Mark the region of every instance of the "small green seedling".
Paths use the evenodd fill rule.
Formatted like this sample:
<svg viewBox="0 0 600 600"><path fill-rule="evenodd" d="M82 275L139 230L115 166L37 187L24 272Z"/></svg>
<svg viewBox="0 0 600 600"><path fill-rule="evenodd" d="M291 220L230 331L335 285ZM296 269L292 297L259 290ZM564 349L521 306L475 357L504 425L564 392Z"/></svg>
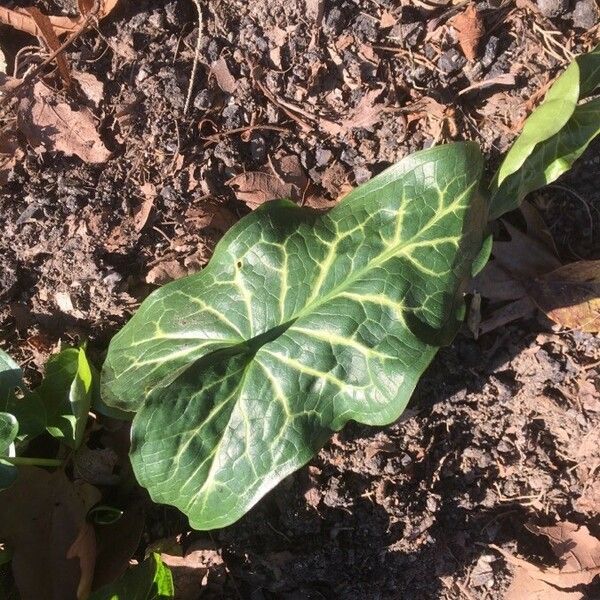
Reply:
<svg viewBox="0 0 600 600"><path fill-rule="evenodd" d="M418 380L440 346L451 342L464 316L464 294L472 274L482 268L490 254L486 222L516 208L526 194L549 183L569 168L600 130L600 100L583 101L600 84L600 52L600 48L575 60L549 91L545 101L531 116L486 192L481 189L483 158L475 143L449 144L413 154L357 189L325 215L283 200L267 204L243 219L222 238L209 265L198 274L170 283L149 296L128 324L112 339L102 376L102 394L106 404L135 414L132 427L131 459L137 478L156 501L175 505L188 515L193 528L208 529L225 526L239 518L278 482L311 459L331 434L350 420L373 425L389 424L402 413Z"/></svg>
<svg viewBox="0 0 600 600"><path fill-rule="evenodd" d="M18 465L32 465L46 467L58 467L64 463L61 459L53 457L32 457L27 454L27 449L31 441L46 431L71 449L77 449L82 443L92 397L92 372L83 349L68 348L50 358L46 366L45 376L39 387L32 391L24 386L22 370L4 351L0 350L0 490L12 484L16 478Z"/></svg>
<svg viewBox="0 0 600 600"><path fill-rule="evenodd" d="M128 569L120 579L113 583L105 586L96 591L90 596L89 600L170 600L174 598L174 587L171 573L158 554L154 553L141 563Z"/></svg>

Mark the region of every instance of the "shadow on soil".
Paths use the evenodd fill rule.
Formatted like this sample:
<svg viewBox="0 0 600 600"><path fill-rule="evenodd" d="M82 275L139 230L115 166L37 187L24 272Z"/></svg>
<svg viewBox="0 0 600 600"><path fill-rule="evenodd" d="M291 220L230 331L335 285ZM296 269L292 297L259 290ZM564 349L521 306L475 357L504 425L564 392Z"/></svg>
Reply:
<svg viewBox="0 0 600 600"><path fill-rule="evenodd" d="M473 432L479 421L476 399L491 380L500 381L513 392L519 387L509 366L512 358L530 346L536 335L536 323L528 323L527 335L518 327L476 341L459 336L452 346L441 351L419 385L407 411L418 414L416 428L405 429L402 422L380 429L351 424L325 450L323 455L285 481L239 522L208 537L220 548L231 576L223 589L222 579L211 593L210 577L204 598L285 599L433 599L458 596L459 591L453 582L470 580L470 589L481 580L497 587L504 576L504 563L488 545L517 540L519 551L551 560L540 540L524 536L524 525L531 517L528 499L498 499L494 483L503 477L494 450L503 434L474 443ZM386 449L378 470L363 452L379 432L394 444L395 450ZM513 396L495 399L487 386L490 402L509 402ZM484 573L487 559L494 574L495 579Z"/></svg>

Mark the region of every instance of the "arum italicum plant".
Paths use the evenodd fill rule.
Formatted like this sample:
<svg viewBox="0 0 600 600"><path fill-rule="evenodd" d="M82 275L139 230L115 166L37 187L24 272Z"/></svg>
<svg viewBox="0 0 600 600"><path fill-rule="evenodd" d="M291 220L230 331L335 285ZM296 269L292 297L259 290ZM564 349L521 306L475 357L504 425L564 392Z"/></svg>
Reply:
<svg viewBox="0 0 600 600"><path fill-rule="evenodd" d="M463 296L471 277L489 258L487 221L517 207L526 194L550 182L567 170L600 130L600 100L586 100L600 83L600 52L599 48L575 60L555 83L538 109L531 115L486 192L482 187L483 158L476 143L453 143L414 153L352 192L325 215L284 200L268 203L239 221L220 241L208 266L199 273L166 285L149 296L128 324L112 340L102 375L103 400L110 406L133 413L131 459L137 477L155 501L175 505L188 515L193 528L208 529L225 526L237 520L277 483L311 459L331 434L350 420L373 425L389 424L402 413L418 380L440 346L451 342L464 316Z"/></svg>

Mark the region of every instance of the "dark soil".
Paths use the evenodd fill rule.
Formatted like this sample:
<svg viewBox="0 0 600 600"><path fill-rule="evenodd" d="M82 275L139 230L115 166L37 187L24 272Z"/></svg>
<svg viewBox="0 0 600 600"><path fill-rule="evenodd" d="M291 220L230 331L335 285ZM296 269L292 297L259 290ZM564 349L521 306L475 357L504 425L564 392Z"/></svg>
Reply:
<svg viewBox="0 0 600 600"><path fill-rule="evenodd" d="M478 2L486 28L475 62L465 59L449 21L463 7L433 0L401 3L390 0L215 0L203 5L200 61L190 110L183 114L198 31L194 4L189 0L122 1L109 17L66 52L71 66L103 82L103 100L93 109L103 141L114 155L102 166L56 152L37 152L21 138L21 153L0 195L0 345L26 366L33 381L57 344L85 342L98 366L111 336L123 325L142 299L159 284L202 268L224 231L251 208L253 202L227 181L248 171L271 171L293 156L296 200L320 207L330 206L350 187L366 180L409 153L452 138L477 140L494 168L548 84L571 57L598 41L598 11L594 2ZM187 533L185 520L171 509L150 508L142 547L164 537L184 533L187 544L204 545L212 561L200 598L290 599L500 599L511 580L511 569L489 544L552 563L548 547L524 527L527 522L552 523L563 519L585 524L599 536L600 399L598 393L599 339L589 334L559 330L541 315L474 339L466 330L434 360L401 421L383 430L356 426L346 428L306 468L289 478L236 525L210 534ZM544 214L563 259L600 258L600 146L594 145L581 161L577 170L533 199ZM19 40L9 28L1 28L0 39L10 69ZM10 111L0 126L14 127L15 115ZM75 3L57 2L46 7L73 9Z"/></svg>

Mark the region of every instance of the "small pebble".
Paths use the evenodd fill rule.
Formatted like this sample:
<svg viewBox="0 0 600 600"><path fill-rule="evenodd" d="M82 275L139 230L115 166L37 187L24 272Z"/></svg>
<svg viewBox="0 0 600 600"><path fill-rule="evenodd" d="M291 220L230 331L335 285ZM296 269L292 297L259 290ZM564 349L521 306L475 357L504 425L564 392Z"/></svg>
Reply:
<svg viewBox="0 0 600 600"><path fill-rule="evenodd" d="M548 18L555 18L560 16L567 12L569 8L569 0L537 0L537 5L542 15Z"/></svg>
<svg viewBox="0 0 600 600"><path fill-rule="evenodd" d="M600 19L600 10L596 1L597 0L579 0L575 5L573 12L573 23L574 27L586 30L590 29L598 23Z"/></svg>
<svg viewBox="0 0 600 600"><path fill-rule="evenodd" d="M456 49L452 48L441 55L438 61L437 66L444 74L449 75L458 71L464 67L466 60Z"/></svg>

